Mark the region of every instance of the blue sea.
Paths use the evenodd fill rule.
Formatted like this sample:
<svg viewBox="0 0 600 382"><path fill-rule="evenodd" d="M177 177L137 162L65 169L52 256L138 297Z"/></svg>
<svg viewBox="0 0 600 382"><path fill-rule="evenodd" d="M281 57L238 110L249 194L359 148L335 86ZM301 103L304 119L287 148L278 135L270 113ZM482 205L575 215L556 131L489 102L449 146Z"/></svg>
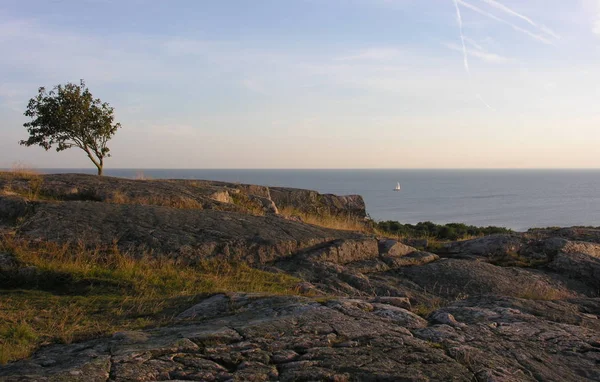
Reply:
<svg viewBox="0 0 600 382"><path fill-rule="evenodd" d="M439 223L459 222L480 226L496 225L522 231L532 227L565 226L581 225L590 226L600 226L600 170L369 170L228 170L184 169L105 169L105 175L129 178L135 178L141 171L147 178L200 179L312 189L322 193L363 195L368 213L374 220L393 220L412 224L423 221ZM71 172L95 173L92 169L47 169L41 171L50 173ZM401 185L401 192L392 191L398 181Z"/></svg>

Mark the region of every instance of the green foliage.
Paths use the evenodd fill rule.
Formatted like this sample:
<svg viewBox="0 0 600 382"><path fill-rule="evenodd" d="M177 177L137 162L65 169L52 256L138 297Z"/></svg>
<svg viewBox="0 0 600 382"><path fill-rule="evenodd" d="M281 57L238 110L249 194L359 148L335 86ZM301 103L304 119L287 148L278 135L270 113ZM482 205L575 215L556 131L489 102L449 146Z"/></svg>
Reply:
<svg viewBox="0 0 600 382"><path fill-rule="evenodd" d="M451 223L443 225L435 224L429 221L417 223L416 225L408 224L402 224L396 221L384 221L376 223L376 229L383 232L403 237L422 238L433 238L441 240L457 240L477 236L511 232L511 230L503 227L487 226L489 227L479 227L470 225L466 225L462 223Z"/></svg>
<svg viewBox="0 0 600 382"><path fill-rule="evenodd" d="M30 99L24 115L32 119L23 125L27 130L30 137L26 140L22 140L18 143L27 146L38 145L48 150L55 145L58 152L74 147L82 149L98 169L98 175L102 175L102 171L105 157L110 157L109 150L107 143L120 127L120 123L114 123L113 108L107 103L102 103L100 99L95 100L82 79L79 85L71 83L56 86L48 93L44 87L39 88L37 96Z"/></svg>

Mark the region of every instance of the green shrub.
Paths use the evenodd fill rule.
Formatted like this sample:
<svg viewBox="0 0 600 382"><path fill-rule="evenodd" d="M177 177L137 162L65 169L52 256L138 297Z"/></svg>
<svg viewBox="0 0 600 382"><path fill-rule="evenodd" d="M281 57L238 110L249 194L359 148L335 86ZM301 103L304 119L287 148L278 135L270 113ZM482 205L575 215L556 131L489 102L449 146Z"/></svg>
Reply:
<svg viewBox="0 0 600 382"><path fill-rule="evenodd" d="M480 227L469 225L462 223L450 223L442 225L436 224L429 221L424 222L420 222L416 224L403 224L396 221L384 221L375 223L375 228L382 233L403 237L412 238L429 238L441 240L459 240L472 237L503 233L509 233L513 231L503 227L487 226L489 227Z"/></svg>

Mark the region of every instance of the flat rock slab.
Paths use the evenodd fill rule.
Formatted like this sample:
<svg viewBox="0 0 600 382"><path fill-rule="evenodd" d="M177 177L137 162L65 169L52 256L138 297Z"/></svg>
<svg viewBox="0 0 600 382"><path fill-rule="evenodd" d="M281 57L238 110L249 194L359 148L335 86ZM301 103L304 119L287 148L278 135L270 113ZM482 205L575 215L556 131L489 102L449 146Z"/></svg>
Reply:
<svg viewBox="0 0 600 382"><path fill-rule="evenodd" d="M466 257L479 257L490 258L518 252L524 245L525 241L521 235L517 234L495 234L470 240L453 242L448 244L443 248L443 252L450 254L457 254Z"/></svg>
<svg viewBox="0 0 600 382"><path fill-rule="evenodd" d="M485 262L454 259L444 259L419 266L400 268L387 273L393 278L410 280L431 293L447 298L453 299L459 297L486 294L492 294L535 299L557 299L577 296L578 291L587 295L594 295L594 289L580 282L554 273L545 273L537 270L524 268L509 268L496 266Z"/></svg>
<svg viewBox="0 0 600 382"><path fill-rule="evenodd" d="M66 345L54 345L41 349L29 360L19 361L0 368L0 381L148 381L175 380L218 381L240 380L275 381L397 381L475 381L591 381L600 379L600 339L598 330L589 326L590 319L572 308L585 305L588 317L600 311L600 301L596 299L545 304L524 300L490 296L458 302L433 313L428 321L394 305L360 299L311 299L302 297L232 294L213 296L190 309L196 313L170 326L151 330L116 333L113 337ZM571 319L589 320L578 324L559 320L561 310L571 311Z"/></svg>
<svg viewBox="0 0 600 382"><path fill-rule="evenodd" d="M190 210L148 205L131 205L76 201L72 202L39 202L19 229L18 234L23 237L53 241L70 242L82 242L89 246L110 245L116 240L119 247L125 250L147 250L189 260L219 256L229 259L246 261L250 263L261 263L287 256L298 250L337 239L356 239L364 236L352 232L327 229L288 220L275 216L255 216L241 213L210 210Z"/></svg>

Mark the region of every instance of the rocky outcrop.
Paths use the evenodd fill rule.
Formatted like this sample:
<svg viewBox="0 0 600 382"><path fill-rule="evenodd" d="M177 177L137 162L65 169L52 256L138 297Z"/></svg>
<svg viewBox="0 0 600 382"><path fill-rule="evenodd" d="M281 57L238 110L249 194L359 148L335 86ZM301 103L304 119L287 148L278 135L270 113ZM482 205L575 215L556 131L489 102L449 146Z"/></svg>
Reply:
<svg viewBox="0 0 600 382"><path fill-rule="evenodd" d="M351 239L361 235L346 231L336 231L287 220L277 216L257 216L225 211L184 209L142 205L111 204L75 201L71 202L38 202L28 217L20 226L18 232L21 237L62 242L82 242L89 246L108 246L115 242L124 251L135 252L151 252L157 255L167 255L190 261L216 257L239 260L254 264L260 264L290 255L299 250L338 239Z"/></svg>
<svg viewBox="0 0 600 382"><path fill-rule="evenodd" d="M467 296L491 294L518 297L540 299L556 299L573 297L580 293L587 295L594 295L593 288L582 283L557 274L541 272L539 270L513 267L499 267L485 262L481 262L456 259L442 259L442 260L415 267L404 267L389 272L396 278L408 279L436 295L450 299L463 298Z"/></svg>
<svg viewBox="0 0 600 382"><path fill-rule="evenodd" d="M112 337L44 347L31 358L0 367L0 381L141 381L174 380L222 381L397 381L449 381L585 381L600 380L600 239L600 230L583 228L538 230L522 234L496 235L446 244L434 253L421 250L437 247L413 241L414 246L364 233L328 229L277 216L278 209L287 208L306 213L344 214L360 217L365 208L361 198L321 195L312 191L204 181L139 181L71 175L44 176L39 197L32 201L20 187L33 187L26 181L0 186L0 226L15 232L17 238L62 242L82 242L95 248L114 244L133 255L142 252L175 258L190 263L210 257L243 262L266 271L291 274L300 279L296 296L274 296L239 293L196 296L198 303L174 313L172 322L155 329L115 333ZM65 279L22 263L9 253L0 253L0 286L20 288L18 282L41 283ZM79 280L72 279L67 287L86 288Z"/></svg>
<svg viewBox="0 0 600 382"><path fill-rule="evenodd" d="M561 252L554 257L553 261L548 264L548 268L553 270L558 273L566 275L573 278L581 280L591 287L600 290L600 259L595 257L590 256L584 253L569 253Z"/></svg>
<svg viewBox="0 0 600 382"><path fill-rule="evenodd" d="M366 217L365 203L361 196L357 195L342 196L338 196L331 194L320 194L315 191L289 188L271 187L270 192L271 198L279 208L291 208L309 214L327 214L336 216L343 215L347 215L362 218Z"/></svg>
<svg viewBox="0 0 600 382"><path fill-rule="evenodd" d="M470 240L454 242L447 245L443 248L443 252L449 255L451 254L466 257L484 257L488 258L501 257L511 253L516 253L520 251L523 245L523 238L517 234L496 234Z"/></svg>
<svg viewBox="0 0 600 382"><path fill-rule="evenodd" d="M337 216L348 216L364 218L366 214L364 201L359 195L341 196L329 194L321 194L315 191L287 188L272 188L263 186L200 180L136 180L108 177L101 177L79 174L38 175L33 182L31 177L0 177L0 194L15 193L28 196L35 195L47 199L71 201L96 201L123 204L155 205L188 209L207 209L248 213L262 210L265 213L277 213L279 209L291 208L306 213L327 213ZM236 199L236 195L243 196Z"/></svg>
<svg viewBox="0 0 600 382"><path fill-rule="evenodd" d="M532 229L528 230L523 236L527 238L538 240L549 238L562 238L571 241L583 241L587 242L600 243L600 227L592 228L594 227L567 227L563 228L554 228Z"/></svg>
<svg viewBox="0 0 600 382"><path fill-rule="evenodd" d="M514 298L488 296L459 301L436 311L426 320L383 299L373 303L362 299L333 298L319 301L303 297L275 297L255 295L233 294L213 296L184 312L171 326L152 330L116 333L112 337L68 345L55 345L42 349L32 359L14 363L0 369L0 379L5 381L61 380L76 381L146 381L169 380L223 381L234 380L275 381L375 381L385 380L477 381L590 381L599 379L600 342L598 320L591 317L600 314L600 300L588 298L584 314L575 302L542 303Z"/></svg>

